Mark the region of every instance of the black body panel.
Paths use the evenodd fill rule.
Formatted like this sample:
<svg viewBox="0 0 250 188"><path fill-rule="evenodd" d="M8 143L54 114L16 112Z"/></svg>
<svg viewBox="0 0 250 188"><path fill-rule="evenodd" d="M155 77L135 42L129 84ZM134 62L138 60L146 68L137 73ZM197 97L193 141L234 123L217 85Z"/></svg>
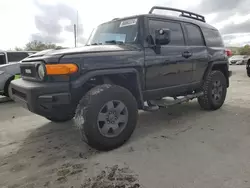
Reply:
<svg viewBox="0 0 250 188"><path fill-rule="evenodd" d="M217 31L215 28L203 22L192 19L148 14L138 16L138 38L134 44L114 44L85 46L80 48L57 50L51 50L38 56L34 56L24 59L21 66L22 79L12 81L13 93L16 101L20 101L27 106L29 110L42 116L46 116L50 113L56 113L54 109L59 105L63 105L67 109L69 104L73 109L84 94L84 89L88 81L95 77L117 76L117 78L123 76L132 75L134 79L130 79L129 82L123 84L136 87L133 93L137 100L140 108L143 109L143 104L145 100L157 99L168 96L174 96L186 95L200 90L204 79L215 66L223 70L227 80L231 73L228 70L228 58L226 57L223 45L216 46L211 46L213 40L205 40L210 31ZM34 66L35 62L42 62L45 64L56 64L73 63L78 66L79 71L69 76L47 76L44 82L37 81ZM177 23L179 30L171 29L173 39L169 45L156 46L148 41L149 35L154 39L150 30L149 20L155 20L172 24ZM201 33L200 44L192 44L192 33L188 32L186 25L194 25ZM23 70L26 68L32 69L31 76L27 76ZM175 32L183 33L183 41L177 41L179 35ZM153 28L153 32L157 29L163 28ZM207 32L205 36L203 29ZM176 44L172 42L177 40Z"/></svg>

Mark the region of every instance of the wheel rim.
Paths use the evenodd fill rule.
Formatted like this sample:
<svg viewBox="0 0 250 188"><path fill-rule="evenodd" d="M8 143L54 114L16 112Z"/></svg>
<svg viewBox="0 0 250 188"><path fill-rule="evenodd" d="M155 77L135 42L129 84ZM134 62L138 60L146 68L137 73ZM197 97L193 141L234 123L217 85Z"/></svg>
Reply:
<svg viewBox="0 0 250 188"><path fill-rule="evenodd" d="M119 135L125 128L127 126L128 118L128 112L127 108L123 102L117 100L113 100L108 102L101 108L97 118L97 122L98 128L101 134L106 137L115 137Z"/></svg>
<svg viewBox="0 0 250 188"><path fill-rule="evenodd" d="M217 102L221 101L223 94L223 87L221 83L221 81L217 80L216 79L213 83L212 88L212 99L216 102Z"/></svg>

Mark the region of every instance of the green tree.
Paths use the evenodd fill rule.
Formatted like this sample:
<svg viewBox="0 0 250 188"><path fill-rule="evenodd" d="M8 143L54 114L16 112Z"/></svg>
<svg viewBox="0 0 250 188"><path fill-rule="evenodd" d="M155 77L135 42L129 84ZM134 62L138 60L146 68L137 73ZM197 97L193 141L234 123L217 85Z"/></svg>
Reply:
<svg viewBox="0 0 250 188"><path fill-rule="evenodd" d="M49 49L62 49L63 47L55 45L57 44L48 43L44 43L40 41L34 40L35 41L28 42L25 46L25 50L30 51L39 51Z"/></svg>
<svg viewBox="0 0 250 188"><path fill-rule="evenodd" d="M250 45L245 45L245 46L239 49L239 54L242 55L250 55Z"/></svg>
<svg viewBox="0 0 250 188"><path fill-rule="evenodd" d="M15 51L23 51L24 49L20 47L15 47Z"/></svg>

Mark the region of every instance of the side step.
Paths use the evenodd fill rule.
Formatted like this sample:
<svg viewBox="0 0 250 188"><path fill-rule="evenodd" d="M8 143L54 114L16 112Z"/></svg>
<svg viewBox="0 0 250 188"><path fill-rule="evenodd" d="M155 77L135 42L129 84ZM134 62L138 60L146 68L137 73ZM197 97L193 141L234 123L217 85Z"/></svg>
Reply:
<svg viewBox="0 0 250 188"><path fill-rule="evenodd" d="M188 100L194 100L192 99L197 98L204 95L204 93L202 92L198 92L200 93L197 93L185 96L181 98L172 99L168 99L154 100L148 102L148 106L145 106L145 111L156 111L160 108L167 108L174 105L180 104L186 102L190 101Z"/></svg>

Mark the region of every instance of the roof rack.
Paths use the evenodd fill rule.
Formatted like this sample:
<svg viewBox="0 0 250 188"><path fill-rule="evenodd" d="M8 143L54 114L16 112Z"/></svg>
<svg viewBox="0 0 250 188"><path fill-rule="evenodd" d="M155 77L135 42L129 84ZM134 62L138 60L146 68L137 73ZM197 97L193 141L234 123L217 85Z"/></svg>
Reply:
<svg viewBox="0 0 250 188"><path fill-rule="evenodd" d="M152 7L148 14L152 14L154 10L158 9L161 10L166 10L178 12L182 12L181 13L180 17L184 17L194 19L199 21L206 22L205 19L205 17L201 15L191 12L179 9L171 8L169 7L156 6Z"/></svg>

